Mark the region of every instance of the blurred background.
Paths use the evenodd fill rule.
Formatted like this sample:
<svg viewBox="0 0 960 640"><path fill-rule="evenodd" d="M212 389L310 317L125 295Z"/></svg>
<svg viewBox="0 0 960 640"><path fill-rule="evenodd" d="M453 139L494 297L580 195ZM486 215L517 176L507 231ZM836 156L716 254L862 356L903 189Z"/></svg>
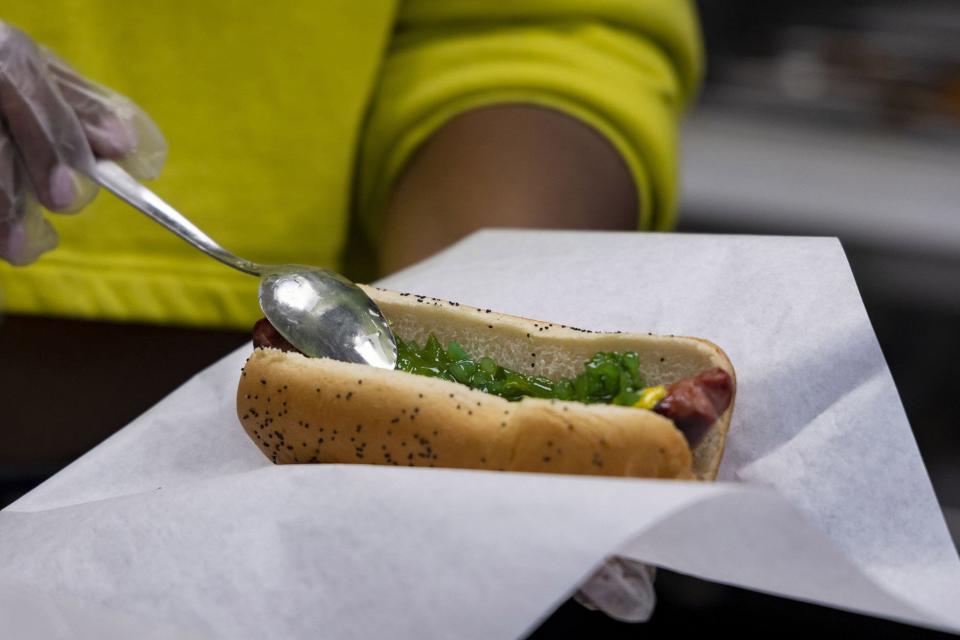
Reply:
<svg viewBox="0 0 960 640"><path fill-rule="evenodd" d="M960 541L960 426L953 403L960 389L953 374L960 357L960 3L950 0L779 0L699 0L708 54L708 76L699 104L683 127L681 232L837 235L845 248L870 317L894 377L955 541ZM715 630L792 632L840 631L855 637L934 637L934 633L786 601L662 572L658 585L661 603L651 623L643 627L619 624L568 603L534 632L534 637L565 637L574 629L605 637L623 637L640 633ZM97 416L96 425L122 426L201 368L248 338L235 332L181 330L183 345L171 361L161 340L146 341L116 325L114 351L92 361L76 344L83 334L58 335L56 319L41 327L21 325L11 317L0 334L0 349L21 340L43 343L82 376L97 376L103 361L136 370L143 361L165 360L154 385L144 391L132 375L129 388L103 389L117 397L112 416ZM38 431L31 441L6 442L0 472L0 508L111 434L109 426L98 432L80 428L84 401L66 385L47 392L62 408L62 424L51 439ZM0 389L7 376L31 376L30 368L0 368Z"/></svg>

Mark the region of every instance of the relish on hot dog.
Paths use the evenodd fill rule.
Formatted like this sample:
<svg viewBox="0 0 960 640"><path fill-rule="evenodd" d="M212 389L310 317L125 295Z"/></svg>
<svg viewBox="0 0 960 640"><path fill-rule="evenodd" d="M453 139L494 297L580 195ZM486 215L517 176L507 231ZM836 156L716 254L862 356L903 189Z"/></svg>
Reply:
<svg viewBox="0 0 960 640"><path fill-rule="evenodd" d="M365 288L389 320L397 338L399 356L396 372L301 355L264 319L254 327L255 351L246 364L238 393L238 416L250 436L274 462L353 462L675 478L714 478L718 466L732 410L735 383L732 366L719 347L703 340L670 336L598 333L494 313L428 297Z"/></svg>

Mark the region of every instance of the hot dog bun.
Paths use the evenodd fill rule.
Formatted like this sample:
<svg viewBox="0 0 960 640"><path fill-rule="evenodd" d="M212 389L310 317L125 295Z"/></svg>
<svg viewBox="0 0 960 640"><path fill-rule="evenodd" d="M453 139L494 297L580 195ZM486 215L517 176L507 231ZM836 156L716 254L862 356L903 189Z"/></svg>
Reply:
<svg viewBox="0 0 960 640"><path fill-rule="evenodd" d="M653 412L634 408L526 398L516 403L445 380L269 349L256 349L247 361L238 387L237 408L241 424L264 453L276 463L367 463L683 479L714 479L721 459L733 401L693 451L672 421ZM493 312L432 298L365 287L399 335L422 344L432 332L443 344L455 339L470 353L491 357L504 367L550 377L573 377L597 351L636 351L647 384L667 384L717 366L735 376L729 360L717 346L701 339L643 334L597 333Z"/></svg>

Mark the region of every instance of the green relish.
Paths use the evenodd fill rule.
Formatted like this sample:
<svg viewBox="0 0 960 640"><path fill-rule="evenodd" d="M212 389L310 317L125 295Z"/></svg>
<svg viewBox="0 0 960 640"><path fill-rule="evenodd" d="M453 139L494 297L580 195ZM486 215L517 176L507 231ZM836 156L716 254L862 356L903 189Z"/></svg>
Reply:
<svg viewBox="0 0 960 640"><path fill-rule="evenodd" d="M571 379L554 380L543 376L528 375L502 367L489 357L473 358L456 341L451 341L445 349L432 333L423 347L397 337L398 359L396 369L416 374L440 378L455 382L514 401L528 397L633 406L640 398L640 391L646 386L638 370L639 358L636 352L617 353L599 352L585 363L583 372Z"/></svg>

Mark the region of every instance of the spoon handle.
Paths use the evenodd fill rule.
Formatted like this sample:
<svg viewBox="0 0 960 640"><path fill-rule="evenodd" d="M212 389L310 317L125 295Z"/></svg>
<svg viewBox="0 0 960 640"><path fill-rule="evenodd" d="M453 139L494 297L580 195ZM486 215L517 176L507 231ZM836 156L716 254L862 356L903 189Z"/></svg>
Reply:
<svg viewBox="0 0 960 640"><path fill-rule="evenodd" d="M224 264L251 275L261 275L264 269L261 265L241 258L227 251L171 206L136 180L114 162L107 160L98 160L93 178L98 184L143 213L198 249Z"/></svg>

